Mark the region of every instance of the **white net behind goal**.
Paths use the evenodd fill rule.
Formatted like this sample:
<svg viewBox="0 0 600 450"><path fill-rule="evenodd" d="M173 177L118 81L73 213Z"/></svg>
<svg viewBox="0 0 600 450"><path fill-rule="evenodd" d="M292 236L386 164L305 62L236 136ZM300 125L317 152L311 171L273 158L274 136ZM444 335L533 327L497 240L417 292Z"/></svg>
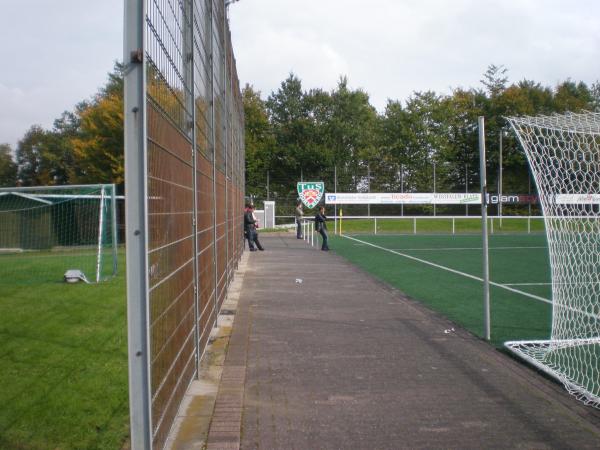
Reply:
<svg viewBox="0 0 600 450"><path fill-rule="evenodd" d="M99 282L115 275L117 266L116 199L113 185L88 185L84 186L67 186L24 188L0 188L0 284L5 285L26 285L43 282L62 282L64 274L69 270L79 270L87 282Z"/></svg>
<svg viewBox="0 0 600 450"><path fill-rule="evenodd" d="M514 341L504 344L511 350L547 373L562 381L570 392L586 403L600 406L600 167L600 113L573 114L514 118L508 119L526 153L537 187L545 219L552 278L552 327L550 339L546 341Z"/></svg>

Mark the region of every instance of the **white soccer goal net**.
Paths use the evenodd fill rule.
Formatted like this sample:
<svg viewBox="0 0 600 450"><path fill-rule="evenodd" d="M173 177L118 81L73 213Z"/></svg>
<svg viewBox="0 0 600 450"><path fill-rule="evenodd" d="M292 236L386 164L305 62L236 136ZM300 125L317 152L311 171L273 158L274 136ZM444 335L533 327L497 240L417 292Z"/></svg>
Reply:
<svg viewBox="0 0 600 450"><path fill-rule="evenodd" d="M573 114L512 118L508 119L526 153L537 187L545 219L552 278L552 326L550 339L546 341L516 341L504 343L507 348L562 382L570 392L585 403L600 407L600 152L600 113Z"/></svg>
<svg viewBox="0 0 600 450"><path fill-rule="evenodd" d="M66 272L72 270L81 272L86 282L99 282L115 275L117 267L117 228L116 199L114 185L85 185L79 186L34 187L26 188L0 188L0 283L5 284L25 285L40 282L61 282Z"/></svg>

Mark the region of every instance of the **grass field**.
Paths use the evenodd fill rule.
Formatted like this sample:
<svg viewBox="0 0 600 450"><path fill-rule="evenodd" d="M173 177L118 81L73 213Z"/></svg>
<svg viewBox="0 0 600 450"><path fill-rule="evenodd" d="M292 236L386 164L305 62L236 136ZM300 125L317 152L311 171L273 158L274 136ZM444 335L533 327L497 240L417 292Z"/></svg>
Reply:
<svg viewBox="0 0 600 450"><path fill-rule="evenodd" d="M360 233L333 238L331 246L334 251L350 261L479 336L483 336L482 237L476 234L378 235ZM506 340L537 339L546 339L550 336L551 316L551 293L548 254L545 234L499 234L490 236L491 324L491 342L499 348Z"/></svg>
<svg viewBox="0 0 600 450"><path fill-rule="evenodd" d="M128 433L128 400L125 277L123 252L121 252L119 273L117 277L101 284L65 284L62 280L63 269L57 261L58 254L30 255L0 255L0 264L4 276L0 278L0 396L0 449L120 449L126 441ZM42 275L33 281L31 276L37 269Z"/></svg>

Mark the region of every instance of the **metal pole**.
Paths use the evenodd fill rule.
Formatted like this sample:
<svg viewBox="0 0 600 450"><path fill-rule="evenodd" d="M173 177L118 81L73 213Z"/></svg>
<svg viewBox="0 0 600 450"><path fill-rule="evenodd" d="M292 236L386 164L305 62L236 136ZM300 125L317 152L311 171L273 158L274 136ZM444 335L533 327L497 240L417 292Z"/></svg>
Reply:
<svg viewBox="0 0 600 450"><path fill-rule="evenodd" d="M217 193L216 182L217 172L216 168L217 150L216 146L215 113L215 67L214 54L215 50L214 45L215 22L214 17L214 5L211 0L209 9L210 23L210 54L211 84L211 101L210 105L211 111L211 138L213 162L212 170L213 180L212 186L213 200L213 259L214 281L213 301L214 327L218 326L218 271L217 232Z"/></svg>
<svg viewBox="0 0 600 450"><path fill-rule="evenodd" d="M199 283L198 256L197 215L198 177L197 173L198 165L196 149L196 109L194 106L194 94L195 86L194 82L193 21L193 2L189 0L184 3L184 9L185 15L183 23L184 61L184 87L186 108L191 115L191 120L186 131L191 134L192 172L193 188L192 201L193 203L192 208L193 258L193 285L194 307L194 330L195 362L196 380L199 376L201 352L199 345L200 336L199 321L200 314L199 297Z"/></svg>
<svg viewBox="0 0 600 450"><path fill-rule="evenodd" d="M433 189L434 195L436 192L436 164L434 160L433 165ZM434 201L433 208L434 212L434 216L436 216L436 204Z"/></svg>
<svg viewBox="0 0 600 450"><path fill-rule="evenodd" d="M267 191L267 201L271 200L270 199L270 171L267 171L267 183L266 187Z"/></svg>
<svg viewBox="0 0 600 450"><path fill-rule="evenodd" d="M334 206L334 234L337 235L337 202ZM334 190L337 195L337 165L335 165L334 168Z"/></svg>
<svg viewBox="0 0 600 450"><path fill-rule="evenodd" d="M402 164L401 167L401 193L405 192L404 191L404 164ZM401 214L403 217L404 213L404 203L402 203L401 206Z"/></svg>
<svg viewBox="0 0 600 450"><path fill-rule="evenodd" d="M489 261L488 244L487 221L487 197L485 149L485 122L483 116L479 116L478 120L479 136L480 177L482 203L481 204L482 231L483 247L483 262L484 284L484 338L489 341L490 339L490 305L489 282Z"/></svg>
<svg viewBox="0 0 600 450"><path fill-rule="evenodd" d="M368 191L370 194L370 186L371 182L370 173L370 165L367 166L368 172L368 177L367 175L368 181ZM370 210L370 203L367 204L368 212L368 217L372 216L371 215Z"/></svg>
<svg viewBox="0 0 600 450"><path fill-rule="evenodd" d="M465 193L468 194L468 164L465 164ZM469 214L468 209L469 211L469 206L467 202L465 205L466 211L465 215L468 216Z"/></svg>
<svg viewBox="0 0 600 450"><path fill-rule="evenodd" d="M502 226L502 181L503 171L502 167L503 163L503 131L501 128L499 135L499 169L498 192L498 209L499 223L500 229Z"/></svg>
<svg viewBox="0 0 600 450"><path fill-rule="evenodd" d="M529 168L528 169L528 194L529 198L528 205L528 214L530 218L531 216L531 174Z"/></svg>
<svg viewBox="0 0 600 450"><path fill-rule="evenodd" d="M130 416L130 436L132 449L152 449L152 439L150 378L148 287L148 225L147 221L148 203L147 169L146 77L144 54L146 6L145 0L132 0L124 3L124 60L126 67L124 78L124 102L125 182L127 195L125 212L126 214L127 294L129 398Z"/></svg>
<svg viewBox="0 0 600 450"><path fill-rule="evenodd" d="M229 276L230 263L229 246L229 225L230 219L229 196L230 179L228 175L229 167L229 146L232 145L228 135L230 126L229 123L229 103L227 94L228 82L228 66L227 61L228 57L227 32L227 20L228 0L223 0L223 54L223 64L224 68L223 79L224 114L223 129L223 133L225 156L225 289L227 289L230 283Z"/></svg>

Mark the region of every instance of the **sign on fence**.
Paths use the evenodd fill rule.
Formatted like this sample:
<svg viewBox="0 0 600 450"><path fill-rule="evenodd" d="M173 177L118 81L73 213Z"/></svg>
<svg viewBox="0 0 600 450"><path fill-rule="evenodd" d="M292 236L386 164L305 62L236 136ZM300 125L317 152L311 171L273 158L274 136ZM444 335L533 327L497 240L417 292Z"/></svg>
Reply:
<svg viewBox="0 0 600 450"><path fill-rule="evenodd" d="M326 204L388 204L413 204L460 205L481 204L481 193L327 193L325 197ZM538 203L538 197L534 195L512 194L501 195L495 194L487 194L487 204L534 204ZM563 202L582 203L599 203L598 194L591 194L587 195L557 195L557 203Z"/></svg>
<svg viewBox="0 0 600 450"><path fill-rule="evenodd" d="M324 186L324 182L297 182L297 191L300 199L304 205L311 209L315 207L319 202L323 196L325 190Z"/></svg>

